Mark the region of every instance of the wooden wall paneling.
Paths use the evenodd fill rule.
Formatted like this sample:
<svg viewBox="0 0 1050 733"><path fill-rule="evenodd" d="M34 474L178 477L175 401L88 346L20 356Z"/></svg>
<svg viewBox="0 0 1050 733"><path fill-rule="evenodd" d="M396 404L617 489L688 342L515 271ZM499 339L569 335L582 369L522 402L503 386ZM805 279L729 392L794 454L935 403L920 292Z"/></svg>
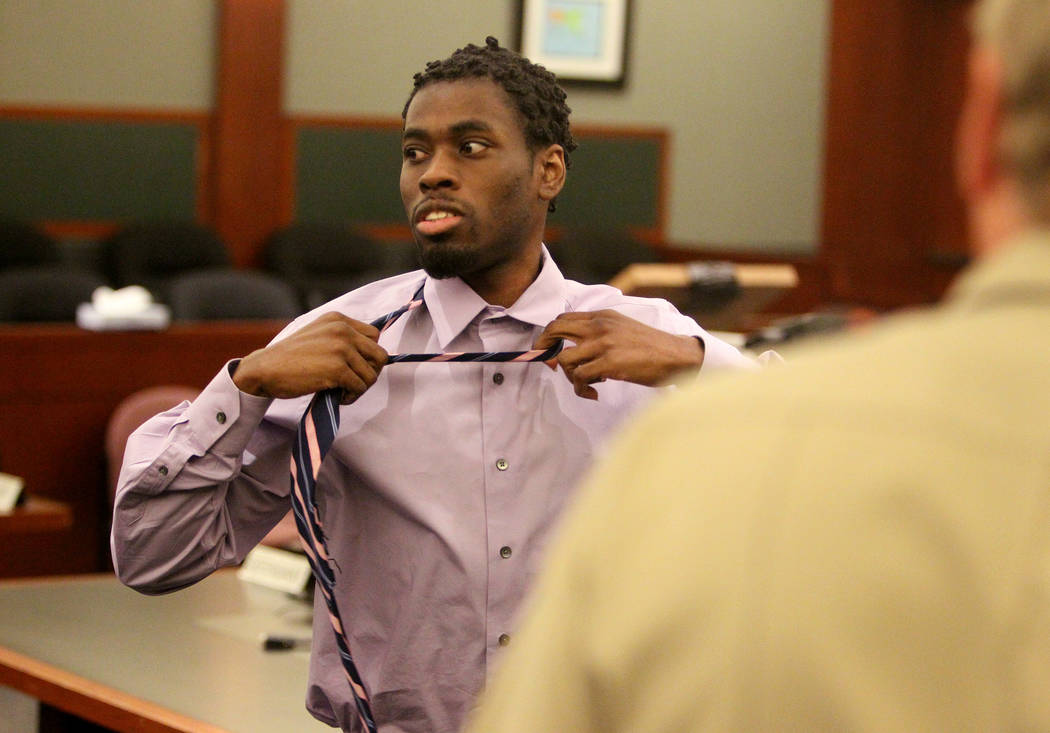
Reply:
<svg viewBox="0 0 1050 733"><path fill-rule="evenodd" d="M233 261L239 267L259 265L259 251L262 240L281 223L282 119L281 100L285 14L285 0L223 0L220 5L217 93L210 169L213 177L211 213L215 227L230 247Z"/></svg>
<svg viewBox="0 0 1050 733"><path fill-rule="evenodd" d="M964 85L966 42L965 17L969 3L961 0L834 0L832 7L822 252L829 274L830 298L888 308L937 300L955 271L937 265L932 252L961 250L966 246L962 205L954 193L952 140Z"/></svg>
<svg viewBox="0 0 1050 733"><path fill-rule="evenodd" d="M0 326L0 441L0 470L24 477L28 494L66 502L72 507L73 525L66 533L22 534L0 554L0 577L98 571L107 567L109 512L103 432L118 402L139 389L160 384L185 384L202 389L227 360L264 346L284 324L278 321L175 325L163 332L91 332L64 325Z"/></svg>

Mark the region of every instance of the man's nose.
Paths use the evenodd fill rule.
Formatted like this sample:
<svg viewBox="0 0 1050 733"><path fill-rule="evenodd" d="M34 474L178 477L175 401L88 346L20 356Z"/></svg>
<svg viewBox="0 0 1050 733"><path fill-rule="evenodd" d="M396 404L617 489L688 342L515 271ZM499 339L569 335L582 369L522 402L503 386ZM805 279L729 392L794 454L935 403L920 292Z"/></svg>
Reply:
<svg viewBox="0 0 1050 733"><path fill-rule="evenodd" d="M431 157L424 172L419 179L420 188L425 191L440 188L455 188L458 184L458 178L452 154L437 150Z"/></svg>

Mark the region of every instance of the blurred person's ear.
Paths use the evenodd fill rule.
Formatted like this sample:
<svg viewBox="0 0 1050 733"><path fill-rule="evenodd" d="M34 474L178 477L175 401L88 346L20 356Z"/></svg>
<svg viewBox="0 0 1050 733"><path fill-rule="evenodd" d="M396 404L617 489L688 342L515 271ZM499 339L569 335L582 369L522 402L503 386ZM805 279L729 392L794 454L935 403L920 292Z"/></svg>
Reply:
<svg viewBox="0 0 1050 733"><path fill-rule="evenodd" d="M956 178L960 194L970 207L978 204L997 188L1001 181L1002 172L998 146L1002 119L1002 66L997 56L989 48L975 47L970 56L965 97L957 131L956 148Z"/></svg>

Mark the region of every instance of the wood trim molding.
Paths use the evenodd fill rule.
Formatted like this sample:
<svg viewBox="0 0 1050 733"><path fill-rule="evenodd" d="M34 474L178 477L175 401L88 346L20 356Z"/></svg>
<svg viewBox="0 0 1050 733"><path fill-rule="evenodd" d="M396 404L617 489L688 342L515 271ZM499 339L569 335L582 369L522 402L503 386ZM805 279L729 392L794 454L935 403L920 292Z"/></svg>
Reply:
<svg viewBox="0 0 1050 733"><path fill-rule="evenodd" d="M259 265L260 243L280 222L283 203L279 200L282 163L282 114L281 103L285 10L285 0L222 0L219 11L219 37L216 111L210 161L212 203L207 210L218 232L229 244L234 264L244 267Z"/></svg>
<svg viewBox="0 0 1050 733"><path fill-rule="evenodd" d="M208 111L181 110L177 109L105 108L82 106L12 105L0 105L0 119L53 120L64 120L86 121L97 120L122 122L169 122L196 125L206 130L212 114Z"/></svg>
<svg viewBox="0 0 1050 733"><path fill-rule="evenodd" d="M300 115L296 114L287 117L288 122L294 130L300 127L322 127L355 128L388 130L401 129L403 121L398 117L348 115L344 116L336 115L316 115L312 114Z"/></svg>
<svg viewBox="0 0 1050 733"><path fill-rule="evenodd" d="M37 222L38 226L47 234L57 239L79 238L98 241L106 239L120 229L123 223L116 221L103 221L99 220L81 221L62 220Z"/></svg>
<svg viewBox="0 0 1050 733"><path fill-rule="evenodd" d="M0 683L21 691L38 700L114 730L132 730L144 733L225 733L220 728L180 714L110 687L92 681L0 646Z"/></svg>

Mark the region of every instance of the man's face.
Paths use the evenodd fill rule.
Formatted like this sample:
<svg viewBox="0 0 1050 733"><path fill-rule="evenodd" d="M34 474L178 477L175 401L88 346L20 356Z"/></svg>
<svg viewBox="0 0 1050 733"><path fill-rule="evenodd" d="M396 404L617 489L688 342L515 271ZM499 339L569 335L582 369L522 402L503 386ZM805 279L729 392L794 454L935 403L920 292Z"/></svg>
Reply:
<svg viewBox="0 0 1050 733"><path fill-rule="evenodd" d="M490 80L483 78L428 84L417 92L406 112L402 146L403 157L400 190L423 268L433 277L468 276L521 261L530 243L537 245L542 235L547 203L539 195L540 168L528 146L517 113L503 89Z"/></svg>

